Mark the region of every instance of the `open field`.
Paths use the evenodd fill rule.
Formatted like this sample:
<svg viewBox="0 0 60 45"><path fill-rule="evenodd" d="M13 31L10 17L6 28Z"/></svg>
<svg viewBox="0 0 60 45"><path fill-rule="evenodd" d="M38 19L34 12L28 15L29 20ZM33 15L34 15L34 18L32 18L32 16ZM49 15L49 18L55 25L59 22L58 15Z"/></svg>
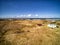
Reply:
<svg viewBox="0 0 60 45"><path fill-rule="evenodd" d="M4 20L2 21L1 19L0 24L0 45L60 45L60 20L57 20L54 22L53 23L57 25L57 27L53 28L46 26L49 24L53 22L51 20Z"/></svg>

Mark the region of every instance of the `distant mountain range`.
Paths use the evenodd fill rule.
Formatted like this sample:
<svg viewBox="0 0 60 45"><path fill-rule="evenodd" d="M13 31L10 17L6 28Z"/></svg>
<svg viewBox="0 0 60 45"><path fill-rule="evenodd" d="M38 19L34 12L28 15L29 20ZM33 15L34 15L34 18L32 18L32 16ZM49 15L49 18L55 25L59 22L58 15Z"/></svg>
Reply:
<svg viewBox="0 0 60 45"><path fill-rule="evenodd" d="M32 19L37 19L48 20L46 19L51 20L60 20L60 18L0 18L0 20L18 20L23 19L23 20L27 19L34 20Z"/></svg>

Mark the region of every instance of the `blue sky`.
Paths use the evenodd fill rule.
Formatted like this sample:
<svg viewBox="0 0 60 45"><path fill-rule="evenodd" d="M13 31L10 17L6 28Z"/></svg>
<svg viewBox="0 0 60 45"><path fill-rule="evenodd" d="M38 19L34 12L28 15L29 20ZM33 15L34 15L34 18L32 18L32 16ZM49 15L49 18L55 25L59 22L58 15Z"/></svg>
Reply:
<svg viewBox="0 0 60 45"><path fill-rule="evenodd" d="M0 18L4 18L15 17L13 18L18 17L23 17L36 18L60 18L60 1L58 0L0 0Z"/></svg>

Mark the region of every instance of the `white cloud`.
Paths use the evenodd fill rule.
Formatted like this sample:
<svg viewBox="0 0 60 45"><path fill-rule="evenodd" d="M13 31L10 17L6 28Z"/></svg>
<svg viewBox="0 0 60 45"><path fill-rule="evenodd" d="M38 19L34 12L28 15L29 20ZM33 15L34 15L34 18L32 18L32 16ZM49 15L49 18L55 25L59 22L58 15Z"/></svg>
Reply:
<svg viewBox="0 0 60 45"><path fill-rule="evenodd" d="M29 14L27 16L29 17L33 14Z"/></svg>
<svg viewBox="0 0 60 45"><path fill-rule="evenodd" d="M37 16L38 16L38 14L34 15Z"/></svg>

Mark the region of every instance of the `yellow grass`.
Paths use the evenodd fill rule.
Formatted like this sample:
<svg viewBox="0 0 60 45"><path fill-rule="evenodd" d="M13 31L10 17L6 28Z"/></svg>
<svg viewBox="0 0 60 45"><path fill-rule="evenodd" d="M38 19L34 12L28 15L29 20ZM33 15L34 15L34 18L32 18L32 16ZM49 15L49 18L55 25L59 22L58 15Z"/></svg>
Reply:
<svg viewBox="0 0 60 45"><path fill-rule="evenodd" d="M49 23L49 21L45 20L18 20L14 21L0 21L0 45L60 45L60 25L59 26L58 24L59 28L55 28L53 29L47 26ZM60 21L57 21L56 20L56 24L59 22L60 23ZM40 26L36 24L38 24L43 24Z"/></svg>

